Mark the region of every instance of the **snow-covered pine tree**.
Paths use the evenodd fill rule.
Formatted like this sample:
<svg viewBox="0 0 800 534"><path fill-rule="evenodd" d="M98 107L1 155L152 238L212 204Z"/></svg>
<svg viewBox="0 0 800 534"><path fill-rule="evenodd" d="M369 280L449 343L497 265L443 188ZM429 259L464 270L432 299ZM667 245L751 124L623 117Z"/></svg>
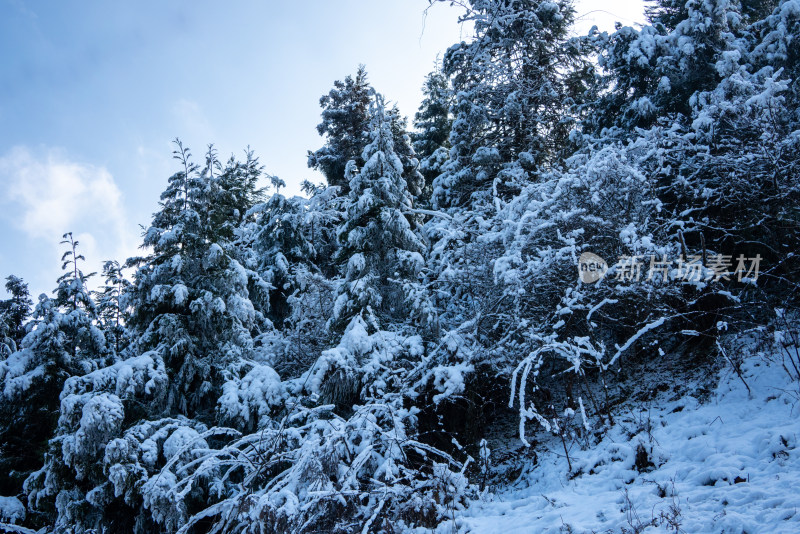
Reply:
<svg viewBox="0 0 800 534"><path fill-rule="evenodd" d="M688 0L647 0L645 11L648 21L654 26L663 32L673 31L681 21L688 17ZM751 23L761 20L771 13L779 4L781 0L737 0L745 21Z"/></svg>
<svg viewBox="0 0 800 534"><path fill-rule="evenodd" d="M0 414L0 443L3 451L0 469L0 493L8 495L20 494L23 482L30 473L42 465L48 442L54 431L59 408L59 397L64 383L70 377L90 372L103 362L107 354L104 335L94 324L97 318L95 305L84 283L90 275L84 275L78 263L84 258L78 252L78 242L68 232L61 243L68 246L62 258L64 274L59 278L56 297L52 299L42 294L34 311L29 329L16 351L0 363L0 391L4 408Z"/></svg>
<svg viewBox="0 0 800 534"><path fill-rule="evenodd" d="M91 315L92 320L96 317L96 305L86 284L89 278L93 277L96 273L84 274L78 265L78 261L85 261L85 257L78 253L79 242L73 238L72 231L63 235L62 245L66 245L66 250L61 257L63 274L58 280L58 285L55 291L55 302L68 311L73 311L81 308Z"/></svg>
<svg viewBox="0 0 800 534"><path fill-rule="evenodd" d="M752 258L757 254L776 268L774 282L791 270L792 259L778 250L793 248L792 234L777 228L794 227L793 218L784 208L796 193L794 174L776 170L796 168L792 121L797 107L795 84L789 82L797 77L796 61L784 62L783 58L797 57L795 38L799 29L792 2L740 2L729 0L693 0L681 3L660 2L657 11L671 14L674 20L668 25L647 26L638 31L625 27L612 36L600 56L600 66L608 72L609 89L597 104L598 114L606 114L599 126L617 125L611 133L630 140L645 135L656 149L641 163L643 172L658 177L659 197L663 203L663 223L681 229L689 251L694 254L742 254ZM758 20L772 6L775 12Z"/></svg>
<svg viewBox="0 0 800 534"><path fill-rule="evenodd" d="M332 90L321 98L322 121L317 127L318 133L326 138L326 144L321 149L308 153L308 163L309 167L319 170L325 175L329 186L337 186L341 195L349 191L349 181L344 171L349 161L353 160L358 168L364 165L363 150L370 140L367 134L371 123L370 104L374 90L368 82L365 66L360 64L355 77L347 76L344 81L336 81ZM418 172L419 163L416 158L407 130L407 122L396 107L385 111L390 118L395 149L403 164L403 173L407 181L409 190L416 196L421 191L422 179Z"/></svg>
<svg viewBox="0 0 800 534"><path fill-rule="evenodd" d="M485 362L500 361L490 350L505 329L500 321L486 319L486 315L512 316L514 311L503 307L508 303L496 293L492 262L504 253L504 244L495 230L500 223L498 212L530 183L538 180L548 167L557 164L569 144L569 133L576 126L570 112L586 90L584 79L590 71L578 40L570 39L568 35L574 12L569 2L476 0L469 3L463 19L475 21L475 39L450 47L444 59L444 74L450 77L456 94L449 159L433 184L432 207L445 212L426 222L426 233L432 244L430 275L446 338L440 347L449 347L437 356L442 365L473 365L472 357L479 354Z"/></svg>
<svg viewBox="0 0 800 534"><path fill-rule="evenodd" d="M248 279L246 271L233 257L231 243L225 240L226 228L248 211L255 194L255 181L249 178L255 171L251 165L244 175L250 186L234 196L215 172L218 167L212 151L202 172L191 162L189 150L177 142L175 156L184 168L170 179L169 187L162 195L161 210L154 215L152 224L145 234L144 246L153 250L149 257L139 260L129 303L133 306L130 324L138 335L138 351L154 350L162 356L172 376L166 409L170 413L191 413L202 419L211 420L215 403L214 391L219 391L227 368L252 351L251 331L259 320L248 297ZM217 199L226 195L238 200L234 205L216 204Z"/></svg>
<svg viewBox="0 0 800 534"><path fill-rule="evenodd" d="M69 529L77 533L102 529L142 533L158 529L175 530L192 507L207 503L208 490L200 487L179 499L163 500L164 490L175 483L158 475L167 462L189 461L198 449L207 449L208 425L217 421L217 404L226 383L235 382L257 364L248 359L254 354L251 334L263 321L248 299L248 273L234 257L233 244L226 239L257 197L255 161L221 167L211 146L203 170L192 164L189 151L176 140L175 156L183 169L171 177L160 207L143 239L151 254L128 262L138 267L132 285L122 301L132 309L127 324L134 339L115 363L99 369L88 369L64 383L57 431L50 444L46 465L25 482L31 505L47 514L58 529Z"/></svg>
<svg viewBox="0 0 800 534"><path fill-rule="evenodd" d="M5 288L11 297L0 302L0 339L0 357L4 357L15 351L26 333L25 323L30 315L32 304L28 287L24 280L11 274L6 279Z"/></svg>
<svg viewBox="0 0 800 534"><path fill-rule="evenodd" d="M113 351L113 359L118 358L130 342L130 336L126 328L127 317L130 311L125 302L126 294L132 284L123 276L123 268L118 261L114 260L104 262L102 275L104 282L102 286L94 292L94 297L97 307L98 325L103 331L106 337L106 346Z"/></svg>
<svg viewBox="0 0 800 534"><path fill-rule="evenodd" d="M415 150L413 147L412 139L407 129L407 118L403 116L397 106L393 105L392 109L387 109L386 113L390 121L395 153L400 158L403 168L403 177L405 178L407 188L412 197L416 199L421 192L424 185L424 178L419 171L419 161Z"/></svg>
<svg viewBox="0 0 800 534"><path fill-rule="evenodd" d="M796 124L800 121L796 110L800 107L800 85L796 82L800 77L800 44L797 37L800 33L800 15L795 4L791 1L781 0L782 1L763 2L763 6L775 5L773 10L765 15L763 19L754 21L750 26L754 44L752 56L750 57L752 72L757 72L766 67L775 72L783 68L783 78L793 81L783 94L786 99L786 107L790 111L786 118Z"/></svg>
<svg viewBox="0 0 800 534"><path fill-rule="evenodd" d="M288 299L298 288L295 278L298 269L312 267L316 252L308 238L310 233L306 227L306 200L299 197L287 198L276 192L265 203L256 205L249 213L256 218L254 222L249 224L242 239L248 243L245 249L248 255L246 266L260 275L260 282L253 286L254 301L258 300L259 308L277 327L281 327L290 312Z"/></svg>
<svg viewBox="0 0 800 534"><path fill-rule="evenodd" d="M474 21L475 39L449 48L444 59L444 73L451 78L456 96L449 162L434 184L434 204L439 207L466 206L477 203L492 205L492 196L507 198L518 190L525 174L549 163L569 145L568 136L574 125L568 111L585 88L578 80L590 73L578 40L569 40L569 30L574 18L574 11L570 2L563 0L556 2L536 0L513 1L505 0L473 0L462 19ZM499 174L502 168L512 164L520 169Z"/></svg>
<svg viewBox="0 0 800 534"><path fill-rule="evenodd" d="M422 267L424 246L411 224L412 197L403 174L403 163L396 153L392 124L392 115L386 111L382 96L376 95L369 134L370 142L364 149L362 156L364 166L358 170L355 159L348 163L347 171L350 187L345 220L339 230L340 249L338 259L344 266L345 278L337 299L331 324L341 331L353 317L363 315L369 321L401 322L407 310L402 283L403 278L415 277Z"/></svg>
<svg viewBox="0 0 800 534"><path fill-rule="evenodd" d="M661 97L655 104L664 109L659 114L680 113L687 117L691 115L692 96L701 91L712 90L719 82L724 74L718 67L718 62L731 54L743 54L743 46L738 40L743 32L741 7L737 0L690 0L684 5L685 14L677 24L674 30L666 35L665 43L666 48L658 59L656 73L662 79L667 78L670 90L661 92Z"/></svg>
<svg viewBox="0 0 800 534"><path fill-rule="evenodd" d="M427 204L432 192L434 179L442 172L444 164L449 156L450 143L449 139L452 126L452 119L450 111L454 98L448 79L438 65L437 68L426 76L423 86L423 99L414 118L414 127L416 131L412 135L413 146L420 163L420 169L425 181L422 194L417 200L418 204Z"/></svg>
<svg viewBox="0 0 800 534"><path fill-rule="evenodd" d="M317 127L318 133L326 139L325 145L317 151L308 153L308 167L320 170L325 176L330 186L340 187L343 194L347 192L349 185L345 173L345 168L349 160L355 160L358 166L363 165L362 152L368 140L364 136L370 122L369 109L372 89L368 82L365 65L360 65L354 77L348 76L342 81L338 80L334 82L334 88L320 99L320 105L323 109L322 114L322 121Z"/></svg>
<svg viewBox="0 0 800 534"><path fill-rule="evenodd" d="M248 210L264 200L266 190L259 186L259 181L263 174L263 167L249 146L245 151L245 158L241 162L232 155L224 166L220 166L218 176L211 182L216 184L209 201L213 207L211 215L211 225L215 234L211 241L225 241L229 242L235 240L235 229L244 221L247 211L240 211L246 208Z"/></svg>
<svg viewBox="0 0 800 534"><path fill-rule="evenodd" d="M665 125L677 120L685 124L691 120L694 95L700 92L713 90L724 76L717 68L718 62L733 54L745 55L743 15L740 3L736 0L659 0L649 15L655 25L644 27L638 31L630 27L623 27L607 38L600 53L599 64L605 73L604 84L590 120L594 122L593 131L598 135L605 127L620 126L622 135L637 128L650 127L658 123Z"/></svg>
<svg viewBox="0 0 800 534"><path fill-rule="evenodd" d="M305 187L310 198L294 197L288 198L276 193L265 203L252 209L258 219L243 229L253 243L247 248L248 266L259 273L262 289L252 289L256 305L272 320L277 332L268 331L259 338L258 342L274 345L270 350L275 355L272 364L282 377L295 377L304 372L333 341L325 325L331 316L338 285L336 255L339 245L336 238L337 229L343 218L343 205L347 197L338 196L338 187ZM268 307L261 301L264 296L269 296Z"/></svg>
<svg viewBox="0 0 800 534"><path fill-rule="evenodd" d="M649 23L665 32L674 30L678 23L686 18L687 12L686 6L687 0L648 0L645 9L645 14Z"/></svg>

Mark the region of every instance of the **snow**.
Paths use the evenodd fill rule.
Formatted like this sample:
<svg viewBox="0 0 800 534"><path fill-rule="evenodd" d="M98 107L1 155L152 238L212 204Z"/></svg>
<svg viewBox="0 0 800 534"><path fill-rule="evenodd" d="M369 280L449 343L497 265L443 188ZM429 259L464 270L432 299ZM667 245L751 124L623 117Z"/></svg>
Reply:
<svg viewBox="0 0 800 534"><path fill-rule="evenodd" d="M103 449L110 438L116 435L121 428L125 413L121 400L116 395L102 394L67 395L62 401L60 424L67 427L80 406L81 414L78 430L72 435L64 436L62 443L62 453L64 463L74 468L79 479L83 478L87 469L86 459L94 457L98 451Z"/></svg>
<svg viewBox="0 0 800 534"><path fill-rule="evenodd" d="M438 403L447 398L462 393L465 388L465 376L474 371L474 367L470 364L464 362L460 362L454 365L434 367L431 372L433 377L432 384L439 393L433 396L434 403Z"/></svg>
<svg viewBox="0 0 800 534"><path fill-rule="evenodd" d="M65 382L62 399L70 395L90 391L112 391L121 398L143 393L150 395L156 395L165 388L168 382L168 378L163 360L156 352L151 351L136 357L130 358L107 367L79 377L71 377Z"/></svg>
<svg viewBox="0 0 800 534"><path fill-rule="evenodd" d="M262 421L267 422L273 409L279 407L286 397L286 388L277 373L271 367L261 364L254 364L243 378L230 380L223 385L223 393L219 400L219 410L223 418L234 421L241 420L254 426L260 426Z"/></svg>
<svg viewBox="0 0 800 534"><path fill-rule="evenodd" d="M28 390L36 379L44 376L44 366L39 366L31 371L27 371L33 362L35 356L29 349L25 348L23 350L13 353L3 361L0 361L0 380L4 381L2 393L5 397L10 398L20 394Z"/></svg>
<svg viewBox="0 0 800 534"><path fill-rule="evenodd" d="M647 408L630 403L627 414L623 414L598 445L587 450L571 450L574 477L568 477L566 460L552 441L548 451L539 453L539 462L525 480L494 494L488 493L453 521L440 525L436 532L452 532L455 526L460 533L501 534L590 532L634 532L634 527L645 525L640 532L671 532L678 523L681 532L710 534L754 532L800 533L800 496L795 489L800 486L800 424L797 419L798 383L791 382L779 363L770 363L760 354L751 354L742 365L743 375L753 393L751 398L741 380L729 370L723 371L718 386L708 401L702 402L691 396L659 400ZM654 466L640 473L636 467L637 450L643 447Z"/></svg>
<svg viewBox="0 0 800 534"><path fill-rule="evenodd" d="M191 456L191 448L207 448L208 446L205 441L195 429L189 427L181 426L176 429L165 441L163 447L163 452L165 459L170 460L177 456Z"/></svg>
<svg viewBox="0 0 800 534"><path fill-rule="evenodd" d="M210 245L207 255L207 261L209 266L219 266L225 256L225 254L221 246L216 243Z"/></svg>
<svg viewBox="0 0 800 534"><path fill-rule="evenodd" d="M24 506L20 500L14 497L10 497L0 496L0 520L11 524L19 522L25 519L26 514Z"/></svg>
<svg viewBox="0 0 800 534"><path fill-rule="evenodd" d="M607 369L613 365L625 351L631 347L640 337L650 331L658 328L664 324L668 318L663 317L646 325L639 330L621 346L616 346L617 351L607 364L604 364L604 369Z"/></svg>
<svg viewBox="0 0 800 534"><path fill-rule="evenodd" d="M181 306L185 303L187 299L189 294L188 289L185 285L181 284L177 284L173 286L172 291L174 302L176 306Z"/></svg>

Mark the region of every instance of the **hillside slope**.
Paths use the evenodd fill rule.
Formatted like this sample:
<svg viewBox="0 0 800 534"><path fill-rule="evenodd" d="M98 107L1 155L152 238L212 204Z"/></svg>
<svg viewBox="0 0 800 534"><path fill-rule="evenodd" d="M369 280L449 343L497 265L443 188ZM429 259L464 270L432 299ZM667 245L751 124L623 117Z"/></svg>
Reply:
<svg viewBox="0 0 800 534"><path fill-rule="evenodd" d="M800 434L798 384L791 381L781 365L780 355L769 358L744 346L743 376L752 393L729 367L721 371L716 389L703 403L690 394L671 401L666 394L645 410L630 406L619 413L615 424L596 448L573 451L573 472L580 473L569 480L567 463L554 442L539 454L539 463L519 486L489 494L453 522L441 526L437 532L519 534L533 532L581 532L800 533L800 451L797 447Z"/></svg>

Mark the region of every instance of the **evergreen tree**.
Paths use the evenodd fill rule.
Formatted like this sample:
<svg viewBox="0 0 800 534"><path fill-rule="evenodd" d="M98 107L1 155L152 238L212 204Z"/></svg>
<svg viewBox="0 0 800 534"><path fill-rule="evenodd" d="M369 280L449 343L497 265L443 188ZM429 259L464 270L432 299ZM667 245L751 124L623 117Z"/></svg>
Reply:
<svg viewBox="0 0 800 534"><path fill-rule="evenodd" d="M684 20L687 16L688 11L686 7L687 0L650 0L645 8L645 15L652 26L661 27L662 31L670 31L674 30L680 21Z"/></svg>
<svg viewBox="0 0 800 534"><path fill-rule="evenodd" d="M410 195L415 199L421 194L425 184L423 175L419 171L420 163L413 145L411 137L407 129L407 118L402 115L395 104L391 109L386 109L386 114L389 119L392 134L394 150L396 154L400 159L403 170L402 175L406 182L406 186Z"/></svg>
<svg viewBox="0 0 800 534"><path fill-rule="evenodd" d="M344 198L333 195L335 188L311 188L311 198L293 197L289 199L276 192L265 202L254 207L247 216L253 220L240 227L237 245L242 262L250 274L249 294L255 308L267 318L273 327L262 331L256 342L262 352L269 353L269 363L283 377L294 377L305 371L310 363L327 347L330 340L329 335L323 335L335 294L335 281L328 279L322 271L329 272L336 266L332 256L336 250L335 231L341 215L338 206ZM317 253L318 248L324 251L323 256Z"/></svg>
<svg viewBox="0 0 800 534"><path fill-rule="evenodd" d="M161 354L173 378L166 408L169 413L195 413L207 421L212 417L215 399L212 392L218 391L226 368L247 355L252 348L251 330L259 319L248 297L248 275L233 255L232 244L225 239L228 216L239 218L250 209L249 200L255 198L255 180L250 180L253 167L242 177L248 187L239 184L244 192L237 195L240 203L222 207L215 201L228 193L215 172L219 167L213 150L209 150L206 166L201 173L191 161L190 151L177 141L174 155L184 169L170 178L167 190L162 194L161 210L153 216L153 223L145 233L144 246L153 249L149 257L139 260L130 302L134 309L129 322L138 336L139 351L154 350Z"/></svg>
<svg viewBox="0 0 800 534"><path fill-rule="evenodd" d="M734 54L745 55L743 18L740 4L734 0L660 0L650 13L655 26L646 26L640 32L628 27L620 29L603 44L598 62L606 74L599 101L593 104L597 111L590 116L595 125L589 129L598 134L605 128L617 126L623 135L637 128L648 128L659 122L681 121L684 125L691 120L694 97L700 92L713 90L726 75L719 70L718 63Z"/></svg>
<svg viewBox="0 0 800 534"><path fill-rule="evenodd" d="M651 24L663 32L669 32L675 30L679 23L689 17L689 0L648 0L645 10L646 17ZM738 4L745 21L749 23L757 22L763 19L777 7L779 0L738 0L730 3Z"/></svg>
<svg viewBox="0 0 800 534"><path fill-rule="evenodd" d="M124 349L130 342L130 337L125 326L129 314L129 310L124 301L127 292L131 286L130 282L122 275L123 268L117 261L111 260L103 263L103 273L104 285L98 290L93 293L97 307L98 323L106 335L106 343L109 348L113 349L114 357L119 357Z"/></svg>
<svg viewBox="0 0 800 534"><path fill-rule="evenodd" d="M30 315L32 303L27 285L21 278L11 275L6 278L5 288L12 298L0 302L0 329L0 336L5 337L5 344L9 352L15 352L26 332L25 323Z"/></svg>
<svg viewBox="0 0 800 534"><path fill-rule="evenodd" d="M257 220L246 229L249 235L245 238L248 257L247 266L259 274L258 284L251 284L251 291L260 308L276 326L280 327L290 313L289 297L300 288L296 277L299 271L305 269L315 269L314 261L316 256L313 244L309 241L310 233L306 219L307 211L307 201L299 197L288 198L276 193L264 203L252 209L250 214L257 215Z"/></svg>
<svg viewBox="0 0 800 534"><path fill-rule="evenodd" d="M63 235L62 245L66 245L67 249L62 256L62 269L64 273L58 280L58 286L55 292L56 296L55 300L57 305L63 307L68 311L72 311L82 308L94 318L96 314L96 306L85 283L97 273L84 274L78 267L78 261L85 261L85 257L77 251L79 243L73 236L72 231Z"/></svg>
<svg viewBox="0 0 800 534"><path fill-rule="evenodd" d="M349 181L345 174L346 165L352 160L359 169L365 163L362 156L365 147L369 142L368 134L371 120L370 104L374 90L368 83L365 67L360 65L355 77L347 76L344 81L336 81L332 90L321 98L320 104L323 109L321 123L317 126L318 133L326 138L326 145L315 152L309 152L308 165L312 168L320 170L325 176L329 185L339 187L341 195L346 195L349 189ZM407 129L407 120L402 116L397 108L386 109L386 114L390 117L391 129L395 145L395 149L403 165L403 174L410 192L414 195L420 194L423 185L421 176L418 171L419 162L416 158Z"/></svg>
<svg viewBox="0 0 800 534"><path fill-rule="evenodd" d="M89 533L102 529L142 533L158 529L175 530L177 521L189 504L159 501L159 469L184 447L209 448L201 435L217 418L217 403L227 382L235 380L252 365L253 343L251 335L263 321L248 298L248 273L235 258L234 244L226 239L257 198L257 175L260 171L253 157L245 164L232 163L224 169L210 146L203 170L191 162L191 152L176 140L175 156L183 169L171 177L161 200L161 206L144 236L144 246L151 249L149 256L128 261L137 267L132 287L125 289L117 264L107 264L101 323L115 323L117 315L130 307L126 322L133 340L117 361L98 369L88 369L64 383L60 417L43 468L29 477L25 488L34 507L52 516L57 529ZM188 499L204 503L207 496L200 489Z"/></svg>
<svg viewBox="0 0 800 534"><path fill-rule="evenodd" d="M457 96L453 111L455 116L450 140L453 146L444 172L434 183L433 203L440 207L463 207L478 204L490 205L492 195L508 198L523 185L527 174L549 164L568 146L569 133L575 126L568 112L580 99L587 86L581 82L591 71L578 43L569 39L568 34L575 12L568 1L513 0L472 0L463 19L475 21L475 40L450 47L444 58L444 73L451 78Z"/></svg>
<svg viewBox="0 0 800 534"><path fill-rule="evenodd" d="M55 300L42 294L32 316L32 327L20 344L19 350L0 363L0 390L5 408L0 415L0 443L2 447L0 494L14 494L21 493L22 483L31 472L41 466L47 444L55 428L59 407L59 396L65 382L69 377L84 374L96 368L107 353L103 334L94 324L97 318L95 305L84 283L90 276L83 273L78 264L84 257L78 253L78 242L68 233L63 235L67 249L62 257L64 274L59 279Z"/></svg>
<svg viewBox="0 0 800 534"><path fill-rule="evenodd" d="M245 157L242 162L231 156L223 168L218 180L220 185L218 197L213 201L216 207L215 220L214 225L220 228L219 232L222 239L229 241L234 240L234 231L244 220L246 214L251 208L264 200L265 196L265 189L259 186L259 181L263 174L263 167L249 146L245 151Z"/></svg>
<svg viewBox="0 0 800 534"><path fill-rule="evenodd" d="M392 115L386 111L382 97L377 96L373 109L370 136L371 142L363 150L364 167L357 169L355 160L348 163L347 172L350 184L350 191L346 208L347 216L339 231L341 247L338 256L340 263L345 265L345 278L336 302L332 322L339 328L343 328L355 316L364 314L371 319L397 319L403 316L405 299L400 282L403 277L414 276L421 267L423 246L413 229L408 212L412 205L412 198L403 175L403 164L395 151L394 136L392 132Z"/></svg>
<svg viewBox="0 0 800 534"><path fill-rule="evenodd" d="M453 94L450 88L448 77L438 68L426 76L423 86L423 99L414 119L415 132L412 136L414 150L420 161L420 171L424 177L423 195L419 200L424 203L430 198L434 179L442 172L444 164L448 158L450 145L449 139L453 121L450 113L450 109L453 103Z"/></svg>
<svg viewBox="0 0 800 534"><path fill-rule="evenodd" d="M308 153L308 167L320 170L326 178L329 185L340 187L343 194L347 192L349 185L345 175L345 168L348 161L354 160L358 166L363 165L362 152L367 142L365 136L370 120L369 113L370 97L372 89L367 80L367 73L364 65L360 65L354 77L348 76L342 81L334 81L334 87L328 94L321 97L320 102L322 109L322 121L317 127L318 133L326 139L325 145L317 151Z"/></svg>
<svg viewBox="0 0 800 534"><path fill-rule="evenodd" d="M792 2L785 0L777 2L752 2L765 8L775 3L774 9L760 20L754 22L751 26L751 34L753 38L752 68L754 73L765 67L775 72L783 68L783 79L792 80L784 95L786 99L787 119L795 123L800 123L800 117L797 110L800 106L800 83L796 83L800 76L800 44L797 39L800 34L800 16Z"/></svg>

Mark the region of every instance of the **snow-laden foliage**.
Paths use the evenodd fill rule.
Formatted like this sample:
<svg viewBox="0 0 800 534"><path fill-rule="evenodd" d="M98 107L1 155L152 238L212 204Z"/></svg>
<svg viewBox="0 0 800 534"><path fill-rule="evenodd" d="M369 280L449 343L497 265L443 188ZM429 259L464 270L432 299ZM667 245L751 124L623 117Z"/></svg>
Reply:
<svg viewBox="0 0 800 534"><path fill-rule="evenodd" d="M154 215L153 222L144 235L144 245L152 248L152 255L136 261L135 283L127 299L134 309L130 322L139 334L135 350L142 352L155 350L174 374L167 398L167 409L181 414L191 410L214 410L214 392L219 390L227 367L249 357L253 349L251 330L264 318L255 309L249 298L248 287L250 280L247 270L234 258L232 244L225 240L223 230L227 224L252 208L253 194L239 194L238 208L222 214L217 212L219 198L227 198L231 192L223 178L228 171L216 175L219 166L211 150L202 173L190 161L190 153L179 144L175 155L185 168L170 179L170 186L162 195L162 209Z"/></svg>
<svg viewBox="0 0 800 534"><path fill-rule="evenodd" d="M222 448L210 451L194 464L185 467L172 461L164 469L164 479L174 482L163 499L174 503L192 487L205 484L211 473L220 473L210 489L220 496L218 502L189 519L182 531L201 521L212 520L212 531L274 532L304 530L348 531L351 525L363 525L364 531L385 531L390 524L432 526L462 507L465 496L472 491L463 471L466 467L449 455L425 443L415 435L417 409L405 407L405 393L424 362L420 337L405 338L384 330L368 335L366 323L358 316L351 321L338 346L324 352L307 373L282 386L271 368L254 368L240 384L229 384L219 404L227 414L243 407L242 399L260 399L261 418L256 432L242 436ZM282 417L267 417L282 400L285 404Z"/></svg>
<svg viewBox="0 0 800 534"><path fill-rule="evenodd" d="M235 427L254 429L264 425L276 408L281 408L285 398L285 386L274 369L266 365L254 363L242 378L237 377L226 382L223 387L223 393L219 400L219 412L222 420L233 422Z"/></svg>
<svg viewBox="0 0 800 534"><path fill-rule="evenodd" d="M26 333L25 324L30 315L32 303L28 286L22 279L11 274L6 278L5 289L12 298L0 301L0 352L4 357L16 350Z"/></svg>
<svg viewBox="0 0 800 534"><path fill-rule="evenodd" d="M225 498L190 519L180 532L188 532L193 524L210 520L212 532L244 532L261 533L299 531L349 531L357 524L368 532L415 525L432 526L463 507L463 499L470 490L462 471L463 467L450 457L407 435L406 426L411 415L397 407L373 404L356 409L348 420L331 413L332 406L296 409L279 425L242 438L204 458L195 472L182 478L168 471L164 478L175 482L165 499L177 499L171 495L183 492L212 469L221 471L220 483L225 485Z"/></svg>
<svg viewBox="0 0 800 534"><path fill-rule="evenodd" d="M449 137L452 126L452 119L449 112L453 101L453 95L447 76L438 68L426 77L423 87L424 97L419 110L415 115L414 126L417 131L412 136L414 149L420 161L419 169L425 180L423 191L417 203L427 204L432 193L433 181L441 172L449 156Z"/></svg>
<svg viewBox="0 0 800 534"><path fill-rule="evenodd" d="M354 159L348 165L350 191L346 207L346 217L339 229L340 250L339 257L344 266L344 279L334 306L332 324L340 328L356 315L365 312L380 319L397 320L405 311L402 281L415 278L425 262L421 254L424 247L413 227L412 196L403 173L403 162L396 152L391 117L385 110L382 97L378 97L374 108L370 132L371 142L365 147L362 157L365 162L363 168L357 169Z"/></svg>
<svg viewBox="0 0 800 534"><path fill-rule="evenodd" d="M12 525L16 523L21 522L26 518L26 508L20 500L14 497L0 497L0 521Z"/></svg>
<svg viewBox="0 0 800 534"><path fill-rule="evenodd" d="M406 119L368 84L364 66L321 98L324 147L308 156L329 184L302 183L303 196L282 196L283 179L266 175L252 151L222 163L209 145L201 165L176 141L176 167L143 238L143 257L106 262L98 289L90 292L77 241L65 233L63 271L53 298L42 295L32 315L26 286L17 276L6 279L11 298L0 303L0 496L0 528L20 532L250 532L416 532L460 528L470 501L480 493L486 501L519 473L536 473L557 446L559 473L545 467L537 482L573 488L579 478L615 473L625 487L671 460L662 446L621 443L619 406L681 394L680 373L706 374L723 367L751 397L764 390L753 357L782 372L780 402L800 396L800 341L797 330L800 175L800 3L796 0L656 0L647 9L649 24L572 37L573 7L567 0L470 0L458 2L475 35L450 48L423 86L424 100L409 133ZM701 484L751 484L725 462L725 472L691 475ZM790 436L771 432L765 450L790 459ZM675 505L650 523L680 532ZM655 390L631 393L631 384L652 375L665 377ZM752 336L754 356L731 347L731 336ZM672 485L685 487L692 468L680 465ZM593 513L595 531L620 525ZM665 433L651 427L631 433L640 440ZM635 530L632 502L626 493L629 526Z"/></svg>
<svg viewBox="0 0 800 534"><path fill-rule="evenodd" d="M41 465L41 456L53 432L58 415L59 395L69 377L86 374L109 362L104 333L95 323L97 318L95 306L85 285L86 278L77 264L83 258L77 252L78 243L72 240L71 234L65 234L63 243L68 245L63 266L65 273L59 280L56 298L52 299L42 294L17 350L0 362L0 398L5 408L0 416L0 438L2 442L2 491L11 494L20 494L25 477Z"/></svg>

